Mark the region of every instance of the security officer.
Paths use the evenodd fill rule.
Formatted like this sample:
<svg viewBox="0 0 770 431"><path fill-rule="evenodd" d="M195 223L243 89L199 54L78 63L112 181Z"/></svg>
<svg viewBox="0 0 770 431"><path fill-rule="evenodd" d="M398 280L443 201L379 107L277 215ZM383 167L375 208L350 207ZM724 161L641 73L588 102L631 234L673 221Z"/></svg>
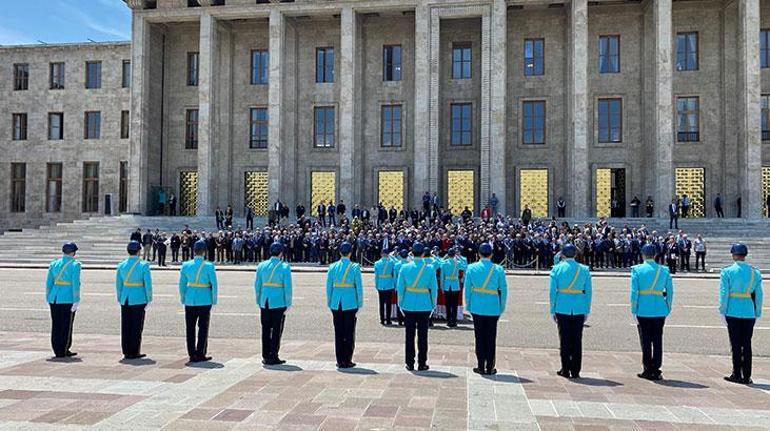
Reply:
<svg viewBox="0 0 770 431"><path fill-rule="evenodd" d="M138 359L147 356L141 353L141 341L145 317L146 306L152 301L152 282L149 263L138 258L142 247L138 241L130 241L127 247L129 257L117 266L116 275L116 284L117 300L121 307L121 342L124 359Z"/></svg>
<svg viewBox="0 0 770 431"><path fill-rule="evenodd" d="M283 364L287 361L279 359L280 342L284 326L286 312L292 305L292 284L291 269L288 263L282 261L284 249L282 242L273 242L270 246L269 252L271 257L257 265L255 287L256 302L260 309L260 320L262 328L262 364L267 365L278 365Z"/></svg>
<svg viewBox="0 0 770 431"><path fill-rule="evenodd" d="M62 250L63 256L51 262L49 266L46 283L46 298L49 303L52 321L51 344L56 358L60 358L76 356L78 354L71 351L73 325L76 312L79 306L80 298L80 280L81 264L74 259L78 248L74 242L64 243Z"/></svg>
<svg viewBox="0 0 770 431"><path fill-rule="evenodd" d="M507 284L503 268L490 260L494 247L488 243L484 243L479 246L480 261L469 265L465 278L465 287L464 296L466 305L473 318L475 338L475 349L478 365L473 371L479 374L488 375L496 374L495 363L497 325L500 315L504 312L507 299Z"/></svg>
<svg viewBox="0 0 770 431"><path fill-rule="evenodd" d="M397 292L399 305L405 316L405 368L410 371L414 371L415 351L415 331L417 332L418 354L418 371L428 370L427 360L428 338L428 327L430 316L437 303L437 279L434 268L423 258L425 251L424 245L416 241L412 246L413 261L405 264L401 267L397 281Z"/></svg>
<svg viewBox="0 0 770 431"><path fill-rule="evenodd" d="M379 316L381 325L392 325L392 299L395 286L395 267L398 261L388 254L388 249L383 247L381 251L382 256L374 265L375 288L378 292L379 306Z"/></svg>
<svg viewBox="0 0 770 431"><path fill-rule="evenodd" d="M460 293L459 272L467 270L468 266L467 259L462 256L457 256L455 248L450 248L447 252L447 258L440 261L440 272L441 280L440 287L444 295L445 301L447 321L447 326L451 328L457 326L457 315Z"/></svg>
<svg viewBox="0 0 770 431"><path fill-rule="evenodd" d="M187 350L191 363L210 361L211 356L206 356L207 344L211 310L212 306L217 304L217 297L218 287L215 267L213 263L204 260L207 250L207 244L205 240L198 240L194 245L193 250L195 256L193 260L183 263L180 270L179 289L181 301L185 308ZM197 346L196 343L196 324L198 328Z"/></svg>
<svg viewBox="0 0 770 431"><path fill-rule="evenodd" d="M763 299L762 280L760 271L745 262L748 251L747 245L740 243L736 243L732 247L730 252L735 263L721 270L719 306L719 311L726 321L732 351L733 371L730 376L724 377L727 381L744 384L752 384L751 375L752 359L751 340L756 319L761 316Z"/></svg>
<svg viewBox="0 0 770 431"><path fill-rule="evenodd" d="M409 257L410 251L406 248L402 248L399 252L399 258L394 268L394 276L396 281L397 281L402 267L410 262ZM404 322L404 315L399 306L398 301L398 295L397 291L394 291L395 298L396 302L396 311L397 321L399 326L403 326Z"/></svg>
<svg viewBox="0 0 770 431"><path fill-rule="evenodd" d="M661 369L663 353L662 341L665 319L670 313L674 295L672 279L668 268L655 262L654 259L657 252L656 247L651 244L645 244L641 250L644 262L631 268L630 291L631 314L636 320L642 351L643 372L636 376L649 380L662 380Z"/></svg>
<svg viewBox="0 0 770 431"><path fill-rule="evenodd" d="M561 370L557 371L558 375L567 378L580 378L580 373L582 362L582 340L583 326L587 319L590 312L592 289L591 275L587 266L580 264L575 261L577 250L573 244L566 244L562 251L563 260L550 271L550 310L553 320L557 323L560 341Z"/></svg>
<svg viewBox="0 0 770 431"><path fill-rule="evenodd" d="M356 366L352 361L355 345L356 312L363 307L363 292L360 266L350 260L353 245L346 241L340 244L339 251L342 258L328 268L326 286L327 305L332 312L335 335L335 351L338 368L351 368Z"/></svg>

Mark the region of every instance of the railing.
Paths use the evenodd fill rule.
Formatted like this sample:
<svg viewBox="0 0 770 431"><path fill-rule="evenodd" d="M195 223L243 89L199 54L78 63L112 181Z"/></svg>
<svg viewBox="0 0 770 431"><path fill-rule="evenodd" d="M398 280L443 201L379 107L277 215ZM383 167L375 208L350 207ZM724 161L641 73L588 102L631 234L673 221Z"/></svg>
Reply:
<svg viewBox="0 0 770 431"><path fill-rule="evenodd" d="M680 142L698 142L699 140L699 132L678 132L677 135L677 141Z"/></svg>

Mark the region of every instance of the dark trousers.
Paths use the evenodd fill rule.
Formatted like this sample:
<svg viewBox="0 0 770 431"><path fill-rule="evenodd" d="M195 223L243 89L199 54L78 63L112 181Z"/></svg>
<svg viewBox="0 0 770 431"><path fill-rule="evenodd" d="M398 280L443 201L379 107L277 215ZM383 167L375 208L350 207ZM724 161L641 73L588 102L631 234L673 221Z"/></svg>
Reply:
<svg viewBox="0 0 770 431"><path fill-rule="evenodd" d="M582 365L582 338L584 321L585 315L574 315L556 314L560 343L561 370L568 372L574 377L580 373Z"/></svg>
<svg viewBox="0 0 770 431"><path fill-rule="evenodd" d="M488 372L495 368L496 343L497 327L499 316L491 316L472 314L473 318L475 339L475 351L479 369Z"/></svg>
<svg viewBox="0 0 770 431"><path fill-rule="evenodd" d="M262 358L267 361L277 360L279 357L280 343L285 321L285 315L286 307L270 309L268 303L266 308L262 308L260 314L260 318L262 329Z"/></svg>
<svg viewBox="0 0 770 431"><path fill-rule="evenodd" d="M715 211L717 215L718 218L724 218L724 212L721 206L719 207L715 207Z"/></svg>
<svg viewBox="0 0 770 431"><path fill-rule="evenodd" d="M391 313L392 315L392 298L393 290L384 290L382 291L378 291L379 307L379 313L380 323L386 323L391 324L392 322Z"/></svg>
<svg viewBox="0 0 770 431"><path fill-rule="evenodd" d="M670 215L670 221L669 225L670 225L669 229L675 228L678 229L678 216Z"/></svg>
<svg viewBox="0 0 770 431"><path fill-rule="evenodd" d="M178 262L179 258L179 248L171 248L172 252L172 262Z"/></svg>
<svg viewBox="0 0 770 431"><path fill-rule="evenodd" d="M702 268L705 272L705 257L706 253L704 252L697 252L696 250L695 270L698 271L699 267L699 260Z"/></svg>
<svg viewBox="0 0 770 431"><path fill-rule="evenodd" d="M662 344L663 336L663 330L665 322L665 317L638 317L638 323L637 327L641 345L643 369L644 373L652 375L660 375L660 369L662 365L663 355L663 348Z"/></svg>
<svg viewBox="0 0 770 431"><path fill-rule="evenodd" d="M337 310L332 310L335 336L335 350L336 360L338 365L344 365L352 363L352 359L355 346L355 337L356 317L357 309L346 310L342 310L341 307Z"/></svg>
<svg viewBox="0 0 770 431"><path fill-rule="evenodd" d="M428 343L428 325L431 312L417 312L403 311L405 318L405 364L413 366L415 362L415 332L417 336L417 343L418 355L417 360L419 365L425 365L427 361Z"/></svg>
<svg viewBox="0 0 770 431"><path fill-rule="evenodd" d="M121 305L121 343L123 355L128 358L138 356L141 352L141 345L142 335L145 317L145 312L146 304L128 305L127 301L124 305Z"/></svg>
<svg viewBox="0 0 770 431"><path fill-rule="evenodd" d="M730 342L731 344L733 368L733 375L741 379L749 380L751 376L752 358L751 340L756 319L750 318L744 318L726 317Z"/></svg>
<svg viewBox="0 0 770 431"><path fill-rule="evenodd" d="M51 343L53 351L56 357L64 357L70 349L72 342L72 336L75 313L71 311L73 304L50 304L50 309L52 322L51 337Z"/></svg>
<svg viewBox="0 0 770 431"><path fill-rule="evenodd" d="M689 272L690 270L690 259L691 253L683 253L679 255L681 260L680 265L680 270L684 271L685 270Z"/></svg>
<svg viewBox="0 0 770 431"><path fill-rule="evenodd" d="M186 340L188 355L191 359L206 356L209 327L210 319L211 305L205 306L185 306L186 334ZM197 345L196 342L196 325L197 327Z"/></svg>
<svg viewBox="0 0 770 431"><path fill-rule="evenodd" d="M447 319L447 324L451 326L455 326L457 322L457 315L459 299L460 291L451 291L453 292L446 291L444 293L445 299L445 303Z"/></svg>
<svg viewBox="0 0 770 431"><path fill-rule="evenodd" d="M253 229L254 224L254 220L253 217L247 217L246 220L246 225L247 229Z"/></svg>

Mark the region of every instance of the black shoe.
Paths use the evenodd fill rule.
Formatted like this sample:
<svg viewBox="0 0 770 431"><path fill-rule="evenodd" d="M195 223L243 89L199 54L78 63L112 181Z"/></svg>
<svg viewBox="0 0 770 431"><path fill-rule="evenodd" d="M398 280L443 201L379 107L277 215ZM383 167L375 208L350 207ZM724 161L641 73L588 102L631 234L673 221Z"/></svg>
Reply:
<svg viewBox="0 0 770 431"><path fill-rule="evenodd" d="M744 380L743 379L738 377L733 374L732 374L729 376L724 377L724 380L729 382L742 384Z"/></svg>
<svg viewBox="0 0 770 431"><path fill-rule="evenodd" d="M392 325L392 321L387 321L386 324L387 326L391 326Z"/></svg>
<svg viewBox="0 0 770 431"><path fill-rule="evenodd" d="M344 364L338 363L336 363L336 368L341 369L347 368Z"/></svg>
<svg viewBox="0 0 770 431"><path fill-rule="evenodd" d="M557 375L565 378L569 378L570 376L568 371L563 370L559 370L555 372Z"/></svg>
<svg viewBox="0 0 770 431"><path fill-rule="evenodd" d="M346 364L346 368L353 368L357 366L357 364L351 361Z"/></svg>
<svg viewBox="0 0 770 431"><path fill-rule="evenodd" d="M196 356L195 358L190 361L193 362L206 362L211 360L213 358L210 356Z"/></svg>
<svg viewBox="0 0 770 431"><path fill-rule="evenodd" d="M273 365L281 365L286 363L286 361L276 357L273 361Z"/></svg>
<svg viewBox="0 0 770 431"><path fill-rule="evenodd" d="M484 371L480 368L473 368L473 372L479 374L484 374Z"/></svg>
<svg viewBox="0 0 770 431"><path fill-rule="evenodd" d="M78 353L76 352L67 351L65 354L66 357L73 357L78 355Z"/></svg>
<svg viewBox="0 0 770 431"><path fill-rule="evenodd" d="M744 378L742 382L743 384L748 385L753 385L754 383L752 379L748 378Z"/></svg>
<svg viewBox="0 0 770 431"><path fill-rule="evenodd" d="M430 367L426 364L422 364L418 366L418 371L425 371L429 370Z"/></svg>
<svg viewBox="0 0 770 431"><path fill-rule="evenodd" d="M581 377L579 373L572 373L571 378L574 379L581 379Z"/></svg>
<svg viewBox="0 0 770 431"><path fill-rule="evenodd" d="M408 371L414 371L414 365L409 364L405 364L405 369Z"/></svg>
<svg viewBox="0 0 770 431"><path fill-rule="evenodd" d="M491 368L493 369L487 369L486 374L489 375L496 375L497 373L497 369L495 368Z"/></svg>

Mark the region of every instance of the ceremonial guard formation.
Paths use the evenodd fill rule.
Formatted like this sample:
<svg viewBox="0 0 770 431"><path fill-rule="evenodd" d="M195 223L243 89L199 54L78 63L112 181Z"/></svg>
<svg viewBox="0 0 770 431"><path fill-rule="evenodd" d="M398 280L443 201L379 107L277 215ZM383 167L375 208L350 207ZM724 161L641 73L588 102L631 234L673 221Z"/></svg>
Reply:
<svg viewBox="0 0 770 431"><path fill-rule="evenodd" d="M81 266L79 262L74 259L78 248L75 243L65 243L62 248L62 257L51 262L48 271L46 283L46 298L49 305L52 319L51 342L52 348L56 358L74 357L77 353L71 351L74 318L80 302L80 280Z"/></svg>
<svg viewBox="0 0 770 431"><path fill-rule="evenodd" d="M440 267L441 280L440 287L444 295L445 301L447 326L451 328L457 326L458 311L460 292L460 271L466 271L468 267L468 263L466 258L462 256L457 256L455 248L450 248L447 252L447 258L441 262Z"/></svg>
<svg viewBox="0 0 770 431"><path fill-rule="evenodd" d="M378 293L378 305L380 325L392 325L392 314L393 296L396 280L395 276L396 272L395 268L398 262L395 258L388 254L387 247L381 250L382 257L374 265L375 288Z"/></svg>
<svg viewBox="0 0 770 431"><path fill-rule="evenodd" d="M149 262L139 259L139 253L142 247L138 241L130 241L127 247L129 257L117 266L116 275L116 286L117 300L121 307L121 345L124 358L129 360L142 358L147 355L141 353L141 343L144 324L146 307L152 300L152 282Z"/></svg>
<svg viewBox="0 0 770 431"><path fill-rule="evenodd" d="M199 240L194 245L195 258L191 261L183 263L180 270L179 289L181 303L185 306L186 336L187 348L189 359L191 363L208 361L212 358L206 355L209 328L212 306L216 305L218 288L216 272L214 264L203 259L208 249L205 241ZM196 341L196 328L197 330L197 344Z"/></svg>
<svg viewBox="0 0 770 431"><path fill-rule="evenodd" d="M255 292L256 302L260 309L260 319L262 330L261 338L262 344L263 365L279 365L286 362L279 357L280 343L285 321L285 314L292 304L292 282L290 265L282 260L284 248L281 243L275 243L270 245L270 259L260 263L256 269Z"/></svg>
<svg viewBox="0 0 770 431"><path fill-rule="evenodd" d="M425 248L421 242L415 242L412 247L413 261L402 265L399 271L397 282L397 292L399 306L405 317L405 368L410 371L414 371L415 355L415 332L417 336L417 359L419 372L430 369L427 363L428 343L428 328L430 317L437 304L438 289L437 284L436 269L424 258Z"/></svg>
<svg viewBox="0 0 770 431"><path fill-rule="evenodd" d="M363 307L363 290L360 266L350 260L352 245L344 241L340 246L339 251L342 258L330 266L327 273L326 289L327 305L332 312L335 337L335 354L338 368L351 368L356 366L352 361L355 345L356 315L359 309Z"/></svg>

